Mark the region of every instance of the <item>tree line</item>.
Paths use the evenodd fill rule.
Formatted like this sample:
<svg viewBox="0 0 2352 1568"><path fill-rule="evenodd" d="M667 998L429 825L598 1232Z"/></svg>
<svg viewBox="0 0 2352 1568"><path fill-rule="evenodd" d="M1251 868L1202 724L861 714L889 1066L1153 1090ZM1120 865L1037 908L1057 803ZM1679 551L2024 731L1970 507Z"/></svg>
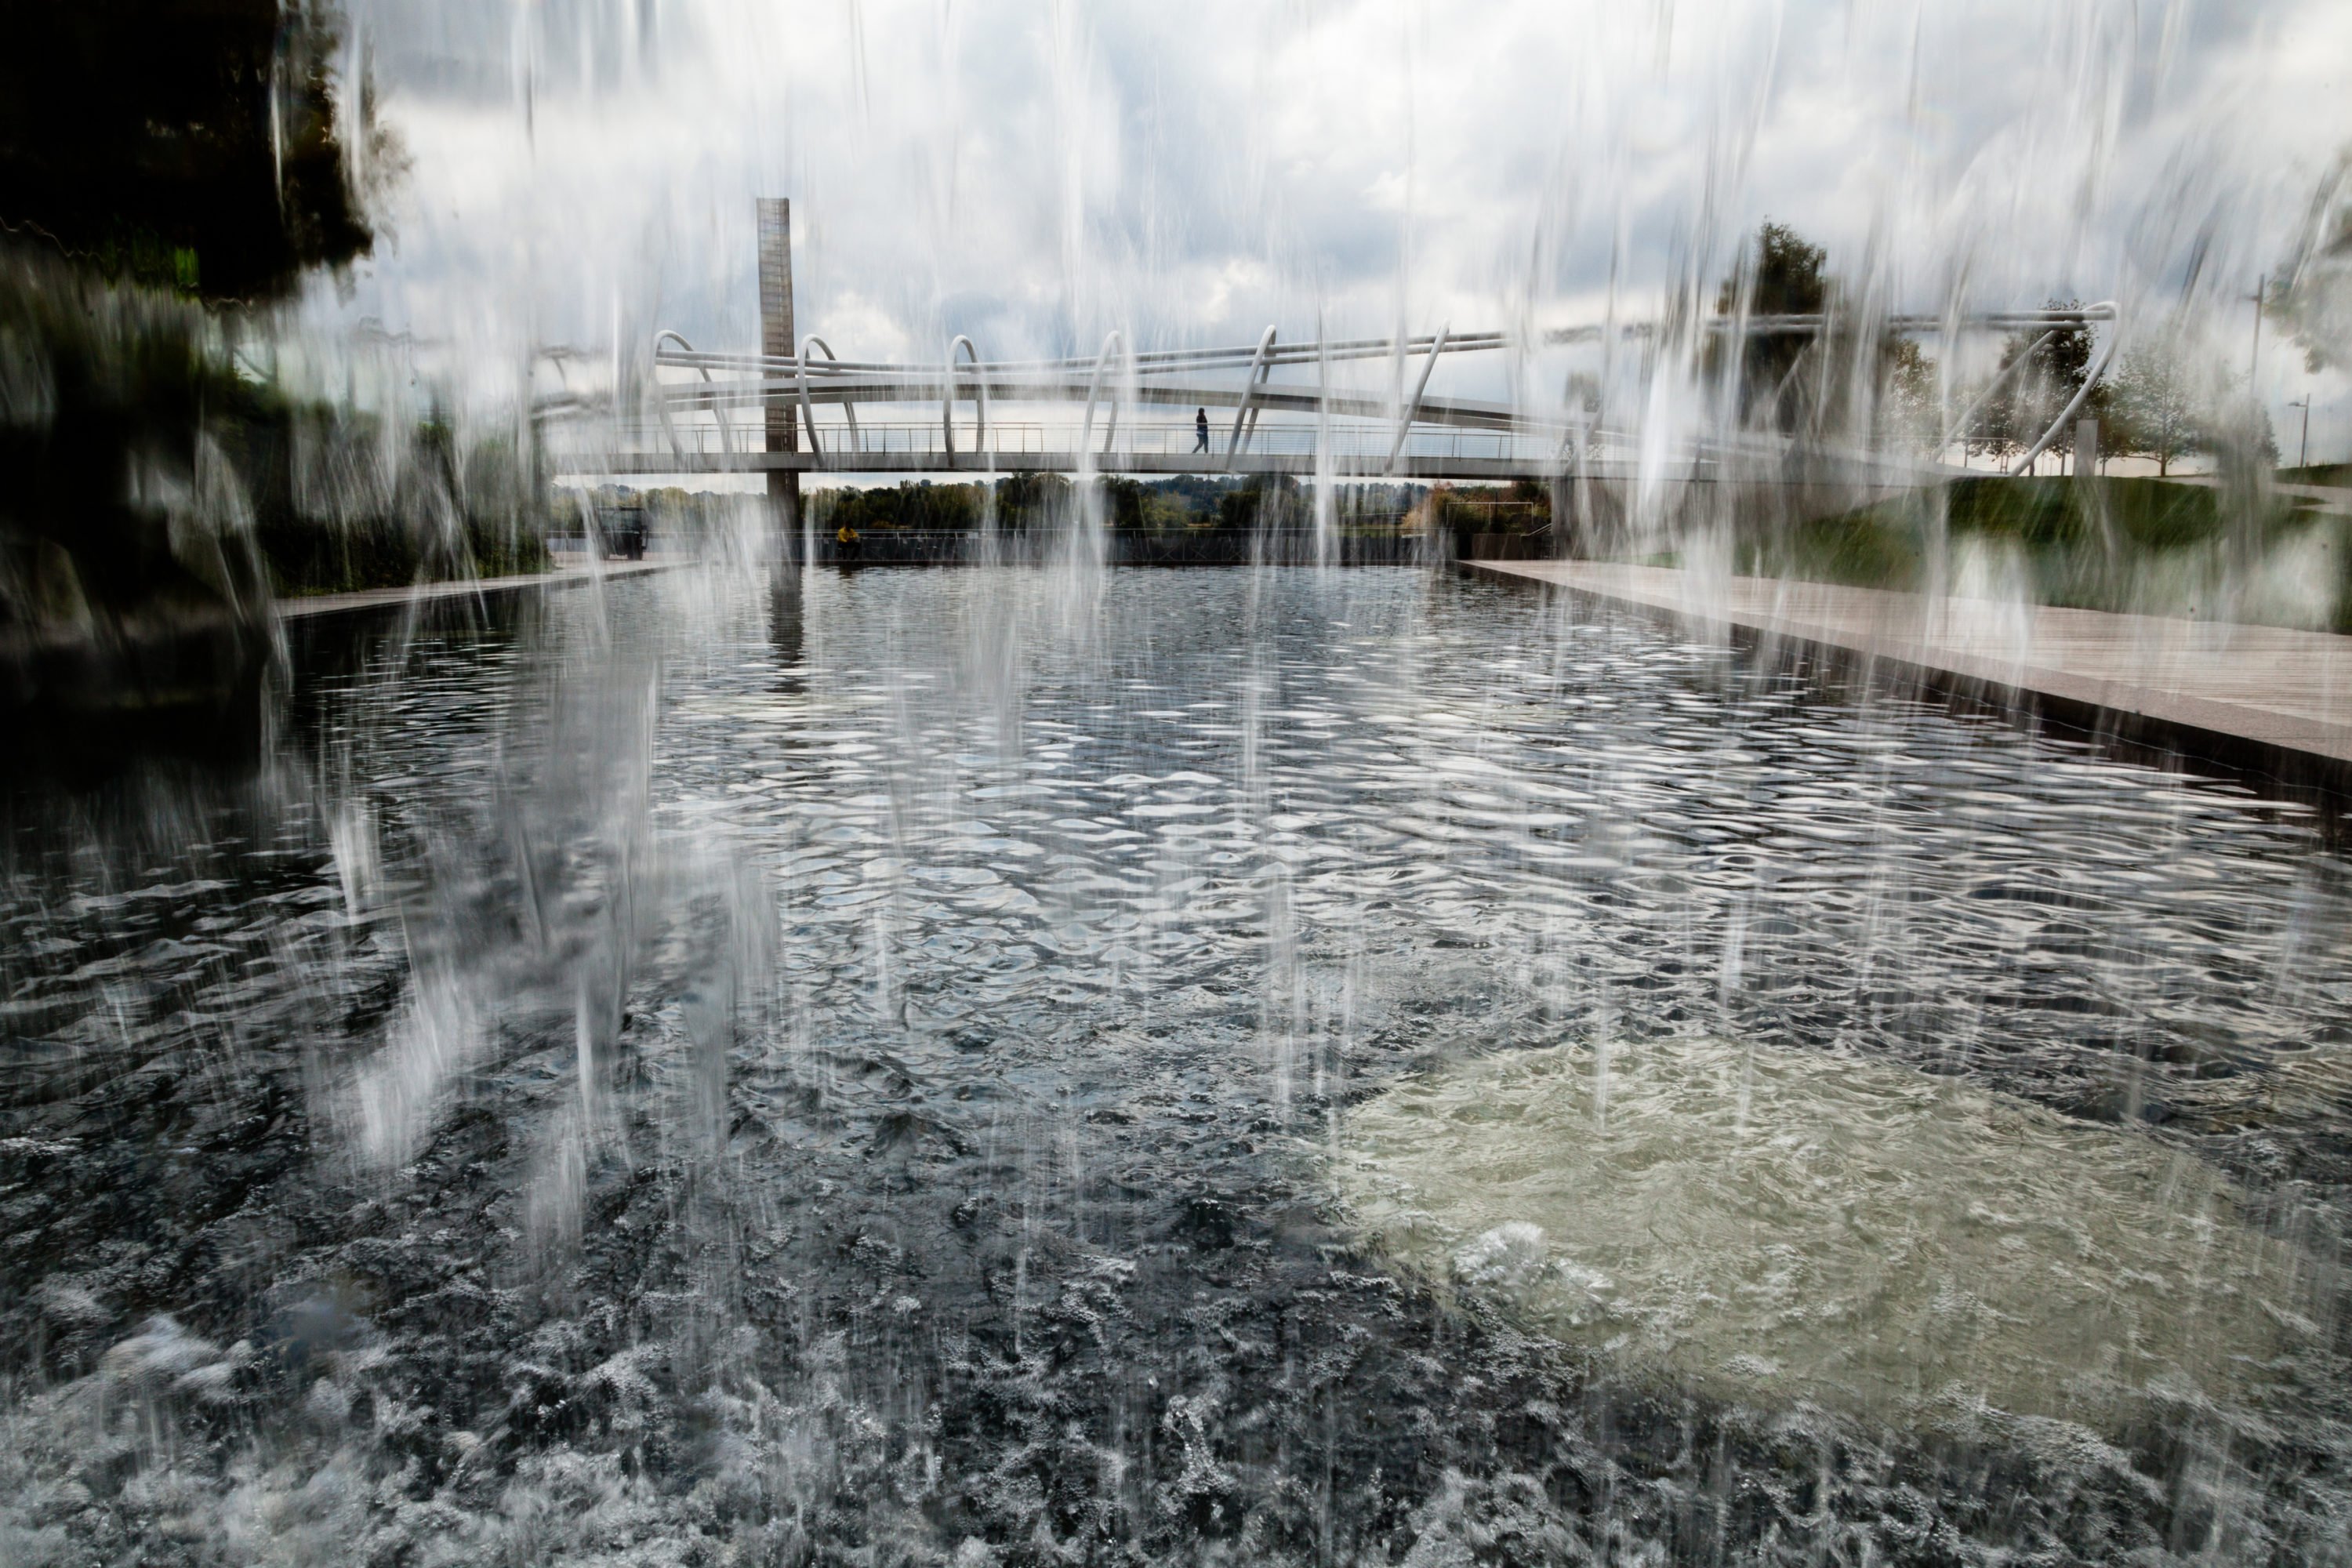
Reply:
<svg viewBox="0 0 2352 1568"><path fill-rule="evenodd" d="M1827 251L1782 224L1767 221L1717 293L1718 318L1822 315L1822 330L1759 330L1713 335L1702 365L1727 392L1743 422L1816 438L1864 427L1880 444L1932 454L1957 441L1966 457L2013 464L2082 392L2098 345L2088 324L2023 330L2007 337L1990 374L1948 390L1939 366L1913 337L1887 331L1873 342L1861 338L1860 313L1846 308L1847 289L1826 268ZM2146 457L2166 476L2181 460L2245 437L2251 416L2254 445L2276 460L2266 418L2244 407L2244 378L2197 345L2179 321L2135 337L2048 448L2062 459L2072 454L2080 418L2098 421L2101 457ZM2051 298L2047 310L2079 310L2079 300Z"/></svg>
<svg viewBox="0 0 2352 1568"><path fill-rule="evenodd" d="M807 500L813 525L824 530L971 531L991 524L1009 533L1066 527L1077 517L1081 500L1075 481L1059 474L1019 473L985 484L908 480L893 486L829 488L812 492ZM1093 481L1106 528L1134 531L1207 531L1277 532L1313 527L1313 488L1287 475L1233 479L1182 476L1152 481L1107 475ZM1399 521L1423 503L1429 492L1426 485L1371 484L1341 487L1336 509L1342 527Z"/></svg>

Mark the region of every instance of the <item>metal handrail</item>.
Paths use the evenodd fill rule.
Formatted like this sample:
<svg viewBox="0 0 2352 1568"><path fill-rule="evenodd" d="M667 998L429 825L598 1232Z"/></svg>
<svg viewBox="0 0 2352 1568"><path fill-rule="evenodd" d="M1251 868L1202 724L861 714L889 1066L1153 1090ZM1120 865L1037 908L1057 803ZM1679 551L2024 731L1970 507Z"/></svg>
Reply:
<svg viewBox="0 0 2352 1568"><path fill-rule="evenodd" d="M1147 375L1224 366L1238 369L1256 357L1254 344L1203 349L1138 351L1131 355L1139 373ZM1322 356L1334 360L1380 357L1398 351L1398 340L1384 338L1276 345L1266 362L1276 366L1311 363ZM658 363L689 368L770 372L790 376L798 370L798 360L792 356L692 352L658 355ZM1007 362L975 362L975 368L989 377L1076 373L1090 370L1094 362L1089 357ZM827 374L946 374L946 364L839 361L817 368ZM1511 346L1510 335L1500 332L1454 334L1445 352L1477 352ZM1430 336L1403 339L1402 348L1407 354L1424 351L1434 342Z"/></svg>
<svg viewBox="0 0 2352 1568"><path fill-rule="evenodd" d="M1967 315L1894 314L1876 320L1877 330L1902 333L1970 330L2001 331L2095 323L2116 320L2114 302L2067 310L1988 311ZM1434 335L1303 342L1274 346L1263 363L1279 366L1428 352L1437 346ZM789 376L801 371L799 357L695 351L673 331L656 336L656 363L701 370L772 372ZM1258 345L1236 344L1192 349L1135 351L1129 357L1138 374L1148 376L1190 370L1235 368L1259 363ZM1727 314L1705 318L1698 326L1707 333L1786 334L1820 332L1841 320L1864 321L1827 312L1784 312L1745 316ZM1536 342L1556 345L1597 340L1607 331L1598 324L1577 324L1525 335L1497 330L1447 335L1442 353L1486 352ZM1081 357L1000 362L981 362L974 351L970 367L984 378L1090 371L1095 361ZM956 373L950 364L919 365L887 362L835 360L812 369L826 374L855 374L947 376ZM1618 332L1632 337L1655 336L1657 322L1635 321L1618 324ZM658 348L661 337L675 338L682 352L668 354Z"/></svg>
<svg viewBox="0 0 2352 1568"><path fill-rule="evenodd" d="M860 425L855 455L965 455L1076 453L1092 448L1112 467L1120 457L1183 455L1190 450L1192 429L1185 422L1121 423L1126 438L1102 444L1078 421L991 421L984 439L975 448L960 440L950 452L948 431L937 423L895 422ZM1382 464L1391 457L1488 457L1542 465L1559 461L1549 434L1426 426L1410 429L1402 451L1396 451L1392 429L1367 423L1334 427L1322 434L1310 423L1283 423L1255 427L1251 448L1274 456L1311 456L1319 450L1339 459ZM828 469L854 468L853 455L837 448L814 454ZM694 449L709 451L713 438L698 427ZM718 437L730 453L736 447L722 429ZM625 438L646 426L623 427ZM1221 455L1211 461L1222 469L1228 455Z"/></svg>

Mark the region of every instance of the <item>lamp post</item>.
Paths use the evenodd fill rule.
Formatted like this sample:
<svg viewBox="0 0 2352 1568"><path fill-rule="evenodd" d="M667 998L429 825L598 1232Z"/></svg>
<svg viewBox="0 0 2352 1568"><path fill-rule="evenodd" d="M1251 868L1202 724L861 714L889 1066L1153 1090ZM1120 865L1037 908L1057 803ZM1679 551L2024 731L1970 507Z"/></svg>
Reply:
<svg viewBox="0 0 2352 1568"><path fill-rule="evenodd" d="M2261 317L2267 289L2267 273L2258 279L2257 288L2250 297L2255 307L2253 314L2252 345L2250 356L2249 390L2252 394L2258 377Z"/></svg>
<svg viewBox="0 0 2352 1568"><path fill-rule="evenodd" d="M2297 468L2307 467L2308 426L2311 396L2307 393L2301 400L2289 402L2286 406L2302 408L2302 424Z"/></svg>

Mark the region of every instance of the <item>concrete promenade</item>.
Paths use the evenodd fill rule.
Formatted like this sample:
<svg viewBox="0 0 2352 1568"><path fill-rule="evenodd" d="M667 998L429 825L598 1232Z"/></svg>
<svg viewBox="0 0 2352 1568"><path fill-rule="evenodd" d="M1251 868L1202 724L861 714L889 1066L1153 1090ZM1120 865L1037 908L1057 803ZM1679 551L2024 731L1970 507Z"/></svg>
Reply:
<svg viewBox="0 0 2352 1568"><path fill-rule="evenodd" d="M2070 726L2340 793L2352 793L2352 636L1973 600L1930 600L1910 594L1773 579L1728 577L1702 581L1681 570L1580 561L1474 561L1465 568L1499 581L1538 584L1599 600L1636 606L1754 641L1824 650L1862 666L1918 679L1932 689L2034 709Z"/></svg>

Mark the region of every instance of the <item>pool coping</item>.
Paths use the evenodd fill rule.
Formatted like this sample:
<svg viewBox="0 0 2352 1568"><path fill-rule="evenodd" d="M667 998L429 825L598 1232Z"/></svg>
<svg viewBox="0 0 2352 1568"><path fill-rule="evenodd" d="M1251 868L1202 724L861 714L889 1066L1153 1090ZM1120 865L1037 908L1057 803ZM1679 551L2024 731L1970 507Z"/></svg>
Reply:
<svg viewBox="0 0 2352 1568"><path fill-rule="evenodd" d="M537 590L568 588L648 574L694 564L693 558L678 557L589 565L560 565L547 573L418 584L407 586L278 599L273 606L279 621L298 621L395 611L464 599L485 600Z"/></svg>
<svg viewBox="0 0 2352 1568"><path fill-rule="evenodd" d="M1572 560L1467 560L1460 567L1475 576L1632 607L1773 652L1810 650L1868 677L1906 682L1948 696L2037 718L2131 750L2205 762L2301 792L2352 798L2352 637L2094 611L2004 605L1776 579L1727 577L1701 590L1681 569ZM2245 694L2296 686L2287 700L2245 700ZM2008 639L2000 654L1970 645L1990 631ZM2169 664L2177 679L2150 678Z"/></svg>

